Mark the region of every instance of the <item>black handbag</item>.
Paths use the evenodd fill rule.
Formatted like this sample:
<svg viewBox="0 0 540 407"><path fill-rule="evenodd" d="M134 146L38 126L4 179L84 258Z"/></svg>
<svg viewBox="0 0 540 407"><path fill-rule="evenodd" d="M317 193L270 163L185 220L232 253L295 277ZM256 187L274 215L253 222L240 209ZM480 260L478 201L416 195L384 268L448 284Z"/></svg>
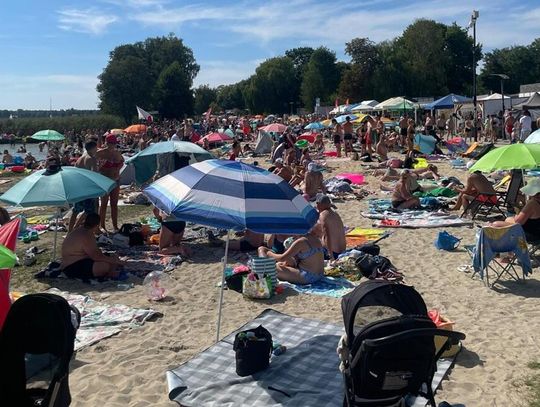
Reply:
<svg viewBox="0 0 540 407"><path fill-rule="evenodd" d="M273 348L272 334L261 325L259 327L237 333L235 337L233 348L235 352L236 364L236 372L240 377L248 376L268 368Z"/></svg>

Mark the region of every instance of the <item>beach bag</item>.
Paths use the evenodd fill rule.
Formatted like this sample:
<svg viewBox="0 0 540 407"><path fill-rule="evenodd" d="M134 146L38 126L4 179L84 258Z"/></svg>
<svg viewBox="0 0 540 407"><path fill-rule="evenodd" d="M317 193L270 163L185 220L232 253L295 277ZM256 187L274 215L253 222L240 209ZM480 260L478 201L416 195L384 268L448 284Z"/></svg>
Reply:
<svg viewBox="0 0 540 407"><path fill-rule="evenodd" d="M363 252L364 254L368 254L374 256L378 256L380 253L380 247L378 244L374 243L363 243L365 244L358 245L353 249Z"/></svg>
<svg viewBox="0 0 540 407"><path fill-rule="evenodd" d="M240 272L239 272L228 275L225 278L227 288L242 294L243 288L243 279L251 272L248 270Z"/></svg>
<svg viewBox="0 0 540 407"><path fill-rule="evenodd" d="M438 233L437 238L434 243L435 247L440 250L451 251L455 250L459 245L461 239L457 238L446 231L442 231Z"/></svg>
<svg viewBox="0 0 540 407"><path fill-rule="evenodd" d="M263 274L251 273L247 275L242 277L242 292L245 297L253 299L267 299L271 298L272 294L272 284L270 276Z"/></svg>
<svg viewBox="0 0 540 407"><path fill-rule="evenodd" d="M272 353L273 345L272 336L270 332L261 325L257 327L258 328L242 331L236 334L233 346L236 362L236 372L240 377L248 376L263 370L269 367L270 359Z"/></svg>
<svg viewBox="0 0 540 407"><path fill-rule="evenodd" d="M365 254L359 257L355 260L355 264L358 269L363 276L370 279L373 279L377 277L379 273L383 273L389 270L395 270L395 268L389 259L383 256L376 255L376 256L369 254Z"/></svg>
<svg viewBox="0 0 540 407"><path fill-rule="evenodd" d="M144 245L144 236L142 232L142 228L140 224L123 224L120 229L119 233L124 236L127 236L129 239L129 247L135 246L139 246Z"/></svg>

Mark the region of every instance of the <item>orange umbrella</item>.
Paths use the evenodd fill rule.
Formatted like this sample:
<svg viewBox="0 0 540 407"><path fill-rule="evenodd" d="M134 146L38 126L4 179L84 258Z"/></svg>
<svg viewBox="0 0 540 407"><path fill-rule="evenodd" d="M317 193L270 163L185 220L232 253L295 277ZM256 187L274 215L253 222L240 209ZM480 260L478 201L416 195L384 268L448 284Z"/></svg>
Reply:
<svg viewBox="0 0 540 407"><path fill-rule="evenodd" d="M123 130L127 133L142 133L147 131L147 126L143 124L135 124L130 126Z"/></svg>

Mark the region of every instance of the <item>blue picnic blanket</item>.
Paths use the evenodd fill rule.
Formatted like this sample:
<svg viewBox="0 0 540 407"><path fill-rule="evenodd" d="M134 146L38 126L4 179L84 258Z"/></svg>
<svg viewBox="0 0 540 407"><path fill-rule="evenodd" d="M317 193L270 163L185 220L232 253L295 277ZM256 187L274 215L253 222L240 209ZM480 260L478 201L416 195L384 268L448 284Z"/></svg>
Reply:
<svg viewBox="0 0 540 407"><path fill-rule="evenodd" d="M368 203L370 213L380 213L391 210L395 210L392 206L391 199L370 199ZM435 197L423 197L419 199L423 209L430 210L436 210L442 208L442 202ZM416 211L414 210L400 210L400 212L407 211Z"/></svg>
<svg viewBox="0 0 540 407"><path fill-rule="evenodd" d="M299 285L286 282L282 282L281 284L294 290L298 293L320 295L335 298L340 298L352 290L355 286L352 282L342 277L337 278L325 276L324 278L313 284L305 285Z"/></svg>

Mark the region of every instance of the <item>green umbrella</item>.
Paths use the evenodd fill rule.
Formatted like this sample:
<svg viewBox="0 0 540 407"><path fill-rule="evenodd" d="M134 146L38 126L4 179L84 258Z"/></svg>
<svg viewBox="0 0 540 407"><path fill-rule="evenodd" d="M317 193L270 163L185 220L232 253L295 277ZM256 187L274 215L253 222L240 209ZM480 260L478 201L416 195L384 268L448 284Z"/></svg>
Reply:
<svg viewBox="0 0 540 407"><path fill-rule="evenodd" d="M475 163L470 169L471 172L477 171L488 172L499 170L524 169L534 169L540 167L540 144L527 144L519 143L493 149Z"/></svg>
<svg viewBox="0 0 540 407"><path fill-rule="evenodd" d="M0 269L10 269L14 267L17 261L17 257L15 253L3 245L0 244Z"/></svg>
<svg viewBox="0 0 540 407"><path fill-rule="evenodd" d="M46 130L42 130L37 132L31 136L32 139L43 141L62 141L66 138L62 134L54 130L48 130L50 129Z"/></svg>

